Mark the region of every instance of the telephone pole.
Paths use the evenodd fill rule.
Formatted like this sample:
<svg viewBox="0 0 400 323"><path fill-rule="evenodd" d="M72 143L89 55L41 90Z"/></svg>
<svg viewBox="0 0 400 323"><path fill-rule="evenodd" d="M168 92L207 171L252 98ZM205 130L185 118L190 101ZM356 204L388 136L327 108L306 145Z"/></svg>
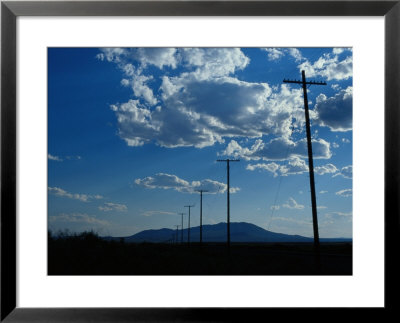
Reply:
<svg viewBox="0 0 400 323"><path fill-rule="evenodd" d="M176 244L178 244L178 234L179 230L178 232L179 225L175 225L176 227Z"/></svg>
<svg viewBox="0 0 400 323"><path fill-rule="evenodd" d="M313 222L314 240L314 244L316 251L318 260L319 262L319 248L320 244L319 240L318 223L317 213L316 196L315 189L314 172L313 159L311 138L310 121L309 116L309 112L307 92L307 85L326 85L326 82L306 81L305 71L303 69L302 74L302 81L294 80L283 80L284 83L291 83L298 84L302 85L303 91L304 102L305 112L306 130L308 151L309 173L311 193L312 210Z"/></svg>
<svg viewBox="0 0 400 323"><path fill-rule="evenodd" d="M188 219L188 246L190 243L190 211L191 207L194 207L194 205L188 205L183 207L187 207L189 208Z"/></svg>
<svg viewBox="0 0 400 323"><path fill-rule="evenodd" d="M200 192L200 246L202 243L202 200L203 192L208 192L208 190L197 190L197 192Z"/></svg>
<svg viewBox="0 0 400 323"><path fill-rule="evenodd" d="M241 160L235 159L225 159L221 160L216 160L219 162L226 162L227 164L227 243L229 249L230 247L230 162L238 162Z"/></svg>
<svg viewBox="0 0 400 323"><path fill-rule="evenodd" d="M182 218L181 223L181 244L183 244L183 215L186 213L179 213L177 214L181 215L181 220Z"/></svg>

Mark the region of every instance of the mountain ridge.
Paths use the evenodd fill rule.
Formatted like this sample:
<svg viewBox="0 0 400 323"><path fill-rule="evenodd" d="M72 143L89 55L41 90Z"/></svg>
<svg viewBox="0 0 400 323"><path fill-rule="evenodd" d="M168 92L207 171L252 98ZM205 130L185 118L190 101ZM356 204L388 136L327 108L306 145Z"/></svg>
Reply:
<svg viewBox="0 0 400 323"><path fill-rule="evenodd" d="M256 242L260 243L273 242L313 242L313 238L296 235L291 235L269 231L251 223L243 222L230 222L231 242ZM152 229L144 230L133 235L125 237L115 237L107 236L101 238L108 240L119 240L123 238L125 242L132 243L140 243L144 242L157 243L167 242L177 238L178 243L182 241L187 243L188 239L188 229L183 229L183 235L181 230L163 228L159 229ZM202 235L203 242L226 242L227 228L226 222L221 222L217 224L209 224L203 225ZM200 226L190 228L190 242L197 243L200 239ZM351 242L352 238L320 238L320 242Z"/></svg>

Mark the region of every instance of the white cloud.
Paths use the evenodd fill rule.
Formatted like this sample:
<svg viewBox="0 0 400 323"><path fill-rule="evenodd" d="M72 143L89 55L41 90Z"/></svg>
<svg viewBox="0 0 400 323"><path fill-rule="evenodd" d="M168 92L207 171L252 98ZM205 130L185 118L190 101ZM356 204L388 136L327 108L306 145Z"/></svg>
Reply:
<svg viewBox="0 0 400 323"><path fill-rule="evenodd" d="M335 193L336 195L344 197L348 197L352 196L352 189L343 189L345 190L341 190Z"/></svg>
<svg viewBox="0 0 400 323"><path fill-rule="evenodd" d="M287 165L283 165L280 167L280 171L282 175L282 176L286 176L296 174L301 174L309 171L309 167L308 166L304 160L299 158L300 157L292 157L289 161Z"/></svg>
<svg viewBox="0 0 400 323"><path fill-rule="evenodd" d="M348 131L352 129L352 106L353 90L351 86L346 89L342 90L333 97L327 98L324 94L320 94L317 98L317 102L314 110L317 114L317 121L321 126L325 126L329 127L331 131L342 131L340 132Z"/></svg>
<svg viewBox="0 0 400 323"><path fill-rule="evenodd" d="M90 200L96 199L100 199L104 198L100 195L92 195L84 194L70 193L60 188L56 187L48 187L49 194L50 193L60 197L65 197L67 198L79 200L84 202L88 202Z"/></svg>
<svg viewBox="0 0 400 323"><path fill-rule="evenodd" d="M173 189L179 192L184 193L194 193L199 190L206 190L210 193L214 194L219 193L223 193L227 190L227 185L223 183L209 179L205 179L200 181L195 181L189 182L180 178L175 175L168 174L162 173L158 173L158 174L140 179L135 179L135 183L146 188L151 189ZM231 193L237 193L240 189L236 187L229 188Z"/></svg>
<svg viewBox="0 0 400 323"><path fill-rule="evenodd" d="M323 194L328 193L328 191L324 190L323 190L318 193Z"/></svg>
<svg viewBox="0 0 400 323"><path fill-rule="evenodd" d="M273 61L279 60L281 58L286 55L289 55L294 58L296 62L300 62L304 59L300 51L296 48L261 48L262 50L267 52L268 54L268 60Z"/></svg>
<svg viewBox="0 0 400 323"><path fill-rule="evenodd" d="M304 205L298 204L291 196L286 203L286 204L281 205L286 208L293 209L304 209Z"/></svg>
<svg viewBox="0 0 400 323"><path fill-rule="evenodd" d="M268 160L278 160L295 159L298 167L299 161L298 163L298 158L308 158L307 141L303 139L296 142L286 138L282 137L273 139L266 143L259 139L258 138L250 148L240 146L235 140L231 140L224 151L221 153L224 155L238 157L248 160L257 160L261 159ZM312 139L313 155L315 159L323 158L324 159L329 159L332 154L330 150L330 144L322 139Z"/></svg>
<svg viewBox="0 0 400 323"><path fill-rule="evenodd" d="M352 165L348 165L350 166L346 166L341 169L340 172L333 176L341 176L348 179L352 179L352 172L353 174L352 169L353 169Z"/></svg>
<svg viewBox="0 0 400 323"><path fill-rule="evenodd" d="M271 60L277 60L284 56L285 54L283 50L282 49L274 48L262 48L262 50L266 51L268 54L268 59Z"/></svg>
<svg viewBox="0 0 400 323"><path fill-rule="evenodd" d="M272 210L279 210L280 208L280 206L278 205L273 205L269 208Z"/></svg>
<svg viewBox="0 0 400 323"><path fill-rule="evenodd" d="M315 167L314 170L318 175L322 175L332 173L336 173L338 170L335 165L331 164L325 164L327 165L319 166Z"/></svg>
<svg viewBox="0 0 400 323"><path fill-rule="evenodd" d="M289 159L287 164L281 165L273 162L266 164L267 163L249 164L247 165L246 169L253 171L257 169L266 170L273 173L274 177L280 175L285 176L297 174L301 174L309 171L309 167L305 160L295 156ZM339 171L334 164L327 164L326 165L314 167L314 173L321 175L328 174L332 173L333 174ZM345 171L349 172L347 169Z"/></svg>
<svg viewBox="0 0 400 323"><path fill-rule="evenodd" d="M330 212L326 214L325 215L325 216L330 217L350 217L352 216L352 212L340 212L336 211L334 212Z"/></svg>
<svg viewBox="0 0 400 323"><path fill-rule="evenodd" d="M313 63L312 63L307 60L298 66L300 71L304 69L307 77L321 76L327 79L328 81L333 80L345 80L351 78L353 73L353 60L352 56L347 56L344 60L339 60L339 56L337 52L332 54L325 54Z"/></svg>
<svg viewBox="0 0 400 323"><path fill-rule="evenodd" d="M98 208L99 210L107 212L108 211L121 211L119 212L127 211L127 209L128 209L126 205L122 204L107 202L102 206L99 206Z"/></svg>
<svg viewBox="0 0 400 323"><path fill-rule="evenodd" d="M54 156L50 154L48 154L48 158L49 160L58 161L63 161L63 159L57 156Z"/></svg>
<svg viewBox="0 0 400 323"><path fill-rule="evenodd" d="M170 51L161 64L146 58L147 52L138 54L138 50L118 49L103 49L101 59L116 63L125 75L122 81L123 86L131 85L135 98L125 103L114 104L110 107L115 113L118 121L119 135L129 146L138 146L151 142L166 147L193 146L200 148L224 142L225 137L245 137L260 138L266 134L288 137L292 134L292 126L302 127L304 122L302 91L296 88L292 89L285 84L272 88L267 83L253 83L241 81L234 77L235 72L243 69L249 64L249 60L239 48L180 48ZM158 80L146 74L146 67L150 63L160 68L167 66L171 67L178 66L185 68L185 72L175 72L174 77L168 73L158 76L162 86L156 92L149 84ZM288 53L295 57L299 58L300 53L294 49L287 49ZM172 55L175 59L172 64Z"/></svg>
<svg viewBox="0 0 400 323"><path fill-rule="evenodd" d="M273 162L271 163L266 164L264 163L252 164L248 164L246 167L247 170L253 171L257 169L266 170L274 174L274 177L278 176L277 170L278 171L280 167L278 164L277 164Z"/></svg>
<svg viewBox="0 0 400 323"><path fill-rule="evenodd" d="M142 214L142 215L147 217L155 215L176 215L177 213L165 211L155 210L150 210L152 211L147 211L143 213Z"/></svg>

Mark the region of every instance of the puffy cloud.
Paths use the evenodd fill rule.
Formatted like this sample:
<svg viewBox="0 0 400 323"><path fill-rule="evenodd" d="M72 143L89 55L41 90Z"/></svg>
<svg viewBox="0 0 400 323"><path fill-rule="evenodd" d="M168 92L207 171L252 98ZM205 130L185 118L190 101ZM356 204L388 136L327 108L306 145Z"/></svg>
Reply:
<svg viewBox="0 0 400 323"><path fill-rule="evenodd" d="M300 157L307 158L308 156L307 143L306 138L296 142L287 138L282 137L273 139L266 143L259 139L258 138L250 148L240 146L235 140L231 140L224 151L221 153L224 155L244 158L247 160L256 160L260 159L269 160L280 160L302 158ZM328 159L331 157L330 144L322 139L314 139L312 142L314 158L319 159L319 158ZM299 163L297 160L297 166Z"/></svg>
<svg viewBox="0 0 400 323"><path fill-rule="evenodd" d="M283 50L282 49L274 48L262 48L262 50L266 51L268 54L268 59L271 60L277 60L284 56L285 54Z"/></svg>
<svg viewBox="0 0 400 323"><path fill-rule="evenodd" d="M266 170L274 174L274 177L278 176L277 170L278 171L280 167L281 166L276 163L272 162L272 163L265 164L265 163L252 164L248 164L246 167L247 170L253 171L257 169Z"/></svg>
<svg viewBox="0 0 400 323"><path fill-rule="evenodd" d="M304 205L298 204L291 196L286 203L286 204L281 205L286 208L293 209L304 209Z"/></svg>
<svg viewBox="0 0 400 323"><path fill-rule="evenodd" d="M352 179L352 169L353 169L352 165L348 165L350 166L346 166L341 169L339 173L338 173L333 176L341 176L348 179Z"/></svg>
<svg viewBox="0 0 400 323"><path fill-rule="evenodd" d="M339 60L339 56L337 52L332 54L325 54L313 63L309 62L308 60L302 63L298 66L300 71L305 70L307 77L321 76L327 79L328 81L333 80L345 80L351 78L353 73L352 64L353 66L353 60L352 56L347 56L344 60Z"/></svg>
<svg viewBox="0 0 400 323"><path fill-rule="evenodd" d="M317 114L317 120L320 125L329 127L331 131L348 131L352 129L352 106L353 90L351 86L346 89L342 90L333 97L327 98L324 94L320 94L317 98L315 108L314 110Z"/></svg>
<svg viewBox="0 0 400 323"><path fill-rule="evenodd" d="M336 173L338 170L335 165L331 164L325 164L327 165L319 166L315 167L314 170L318 175L322 175L332 173Z"/></svg>
<svg viewBox="0 0 400 323"><path fill-rule="evenodd" d="M302 126L304 117L302 106L303 102L301 89L292 89L285 84L272 89L267 83L252 83L239 80L231 75L239 70L243 69L249 64L249 60L239 48L178 48L156 56L165 58L157 62L153 59L147 58L148 52L135 49L105 49L97 56L101 59L116 63L125 75L121 82L125 86L131 85L135 98L127 102L111 105L111 109L115 112L118 122L119 134L130 146L138 146L152 141L163 147L194 146L200 148L224 142L225 137L245 137L260 138L266 134L288 137L292 134L292 126ZM168 73L158 76L154 73L150 76L146 75L146 67L150 64L162 68L166 66L173 67L178 65L184 68L172 76ZM157 92L149 86L149 82L157 81L153 78L157 77L162 82ZM292 56L300 55L295 50L291 49Z"/></svg>
<svg viewBox="0 0 400 323"><path fill-rule="evenodd" d="M341 190L335 193L336 195L344 197L348 197L352 196L352 189L343 189L345 190Z"/></svg>
<svg viewBox="0 0 400 323"><path fill-rule="evenodd" d="M107 212L108 211L118 211L122 212L123 211L127 211L127 209L128 209L126 205L122 204L107 202L103 204L105 205L103 206L99 206L98 208L99 210Z"/></svg>
<svg viewBox="0 0 400 323"><path fill-rule="evenodd" d="M266 51L268 54L268 60L273 61L279 60L281 58L286 55L290 55L294 58L296 62L302 61L304 59L300 51L296 48L261 48L261 50Z"/></svg>
<svg viewBox="0 0 400 323"><path fill-rule="evenodd" d="M194 193L199 190L206 190L210 193L214 194L219 193L223 193L227 190L227 185L223 183L209 179L205 179L200 181L195 181L189 182L180 178L175 175L168 174L162 173L158 173L158 174L140 179L135 179L135 184L151 189L173 189L179 192L184 193ZM231 193L236 193L241 189L234 187L229 189Z"/></svg>
<svg viewBox="0 0 400 323"><path fill-rule="evenodd" d="M102 199L103 197L99 195L90 195L84 194L70 193L60 188L56 187L48 187L49 194L50 193L60 197L67 197L67 198L79 200L84 202L88 202L89 200L98 199Z"/></svg>
<svg viewBox="0 0 400 323"><path fill-rule="evenodd" d="M280 171L282 175L282 176L286 176L296 174L301 174L309 171L309 167L308 166L304 160L297 157L292 157L289 161L287 165L283 165L280 167Z"/></svg>

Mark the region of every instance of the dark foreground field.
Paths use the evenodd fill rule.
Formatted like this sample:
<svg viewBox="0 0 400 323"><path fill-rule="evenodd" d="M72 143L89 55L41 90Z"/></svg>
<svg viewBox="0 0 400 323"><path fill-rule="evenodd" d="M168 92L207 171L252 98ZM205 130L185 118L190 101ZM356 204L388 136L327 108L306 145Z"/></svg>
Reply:
<svg viewBox="0 0 400 323"><path fill-rule="evenodd" d="M352 275L352 243L325 243L321 244L320 266L317 266L312 244L306 243L232 244L229 252L225 244L206 244L202 246L195 244L188 245L172 244L154 244L146 243L134 244L112 241L105 241L92 234L85 234L71 237L66 236L58 238L49 237L48 256L48 275L55 275Z"/></svg>

